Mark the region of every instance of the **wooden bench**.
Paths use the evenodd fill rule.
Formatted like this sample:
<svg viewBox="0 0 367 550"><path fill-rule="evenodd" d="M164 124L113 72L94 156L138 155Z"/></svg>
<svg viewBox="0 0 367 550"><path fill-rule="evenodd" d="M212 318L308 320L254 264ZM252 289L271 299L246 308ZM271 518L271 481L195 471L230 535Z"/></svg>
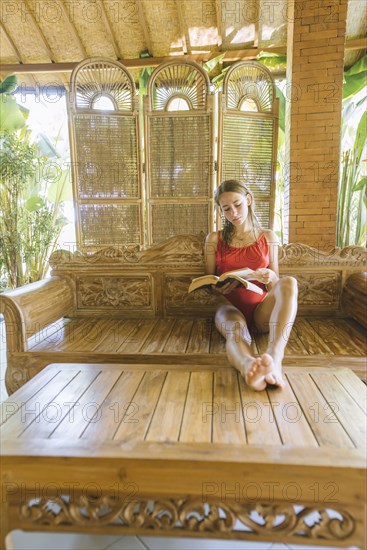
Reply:
<svg viewBox="0 0 367 550"><path fill-rule="evenodd" d="M249 390L237 372L218 359L216 366L205 365L131 365L55 364L48 366L2 404L2 537L14 529L42 531L76 531L80 532L226 538L317 545L366 548L366 395L364 383L347 368L301 368L297 365L284 368L288 387L256 393Z"/></svg>
<svg viewBox="0 0 367 550"><path fill-rule="evenodd" d="M119 363L123 362L216 365L219 358L226 363L224 341L213 326L213 316L216 306L215 298L202 291L187 295L187 289L191 278L203 274L203 237L186 235L175 237L141 252L137 247L106 248L92 254L60 250L51 256L52 277L0 295L0 309L6 321L7 353L6 387L9 393L13 392L48 364L55 362ZM288 244L280 249L280 275L295 275L299 285L299 313L286 353L285 364L297 364L304 366L336 365L349 366L361 377L365 375L365 334L361 325L364 303L367 308L367 285L363 274L366 270L367 248L352 247L327 253L301 244ZM254 353L265 351L266 335L254 335Z"/></svg>

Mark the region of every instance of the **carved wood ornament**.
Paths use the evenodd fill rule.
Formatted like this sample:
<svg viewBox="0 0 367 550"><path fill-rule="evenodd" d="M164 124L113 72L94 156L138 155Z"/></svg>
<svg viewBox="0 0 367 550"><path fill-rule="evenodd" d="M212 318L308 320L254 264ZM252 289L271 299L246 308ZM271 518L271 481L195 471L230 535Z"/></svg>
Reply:
<svg viewBox="0 0 367 550"><path fill-rule="evenodd" d="M173 535L178 532L232 533L244 538L248 534L261 536L295 536L300 538L300 542L305 539L343 540L352 535L355 529L355 521L349 513L340 509L336 510L338 517L331 517L329 508L309 507L305 506L297 510L290 504L239 503L235 501L227 502L203 502L198 499L136 500L116 498L109 496L94 497L82 495L74 498L63 496L48 498L30 499L19 508L19 516L23 524L42 524L57 527L67 525L94 527L110 525L122 528L149 529L156 531L171 531ZM237 528L240 521L242 529Z"/></svg>

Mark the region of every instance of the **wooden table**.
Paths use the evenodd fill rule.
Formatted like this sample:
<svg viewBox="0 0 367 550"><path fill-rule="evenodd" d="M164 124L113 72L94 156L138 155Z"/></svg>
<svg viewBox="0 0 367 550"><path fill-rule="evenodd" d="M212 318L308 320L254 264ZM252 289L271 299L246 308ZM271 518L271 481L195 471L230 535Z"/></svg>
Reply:
<svg viewBox="0 0 367 550"><path fill-rule="evenodd" d="M3 537L12 529L106 533L232 538L309 544L365 547L366 479L366 395L365 386L347 367L337 369L286 367L287 388L256 393L250 391L233 369L209 366L51 364L2 404L2 519Z"/></svg>

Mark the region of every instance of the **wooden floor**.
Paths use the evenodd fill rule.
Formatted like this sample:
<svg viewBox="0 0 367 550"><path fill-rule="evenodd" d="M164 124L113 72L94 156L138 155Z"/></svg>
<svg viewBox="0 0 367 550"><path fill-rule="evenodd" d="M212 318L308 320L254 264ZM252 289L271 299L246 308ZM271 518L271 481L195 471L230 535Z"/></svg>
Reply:
<svg viewBox="0 0 367 550"><path fill-rule="evenodd" d="M214 354L225 355L225 341L215 328L213 320L206 318L166 318L162 319L136 319L132 320L98 319L65 319L49 327L29 340L29 350L33 352L77 353L90 352L105 354L147 354L156 353L165 354L178 353L187 355L196 354ZM287 356L341 356L362 357L367 354L367 343L366 336L358 325L350 319L319 317L321 318L300 318L296 320L285 352ZM268 335L254 334L254 353L262 353L266 350Z"/></svg>

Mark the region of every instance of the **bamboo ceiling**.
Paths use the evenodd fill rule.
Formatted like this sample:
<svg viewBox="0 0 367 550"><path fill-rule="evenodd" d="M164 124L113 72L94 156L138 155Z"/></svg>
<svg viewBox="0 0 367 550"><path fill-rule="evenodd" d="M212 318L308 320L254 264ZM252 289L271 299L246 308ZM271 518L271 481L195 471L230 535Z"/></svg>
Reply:
<svg viewBox="0 0 367 550"><path fill-rule="evenodd" d="M226 59L230 61L236 58L255 58L260 51L269 48L274 51L285 52L287 36L287 0L64 0L0 0L0 47L1 79L13 72L19 73L19 81L29 86L50 84L68 85L72 65L88 57L96 56L119 60L131 68L136 68L149 61L139 59L142 52L147 51L153 57L152 64L157 65L166 57L188 55L193 60L199 61L226 51ZM367 2L363 0L349 0L347 22L346 66L353 64L363 52L367 43L360 38L366 37L367 19Z"/></svg>

